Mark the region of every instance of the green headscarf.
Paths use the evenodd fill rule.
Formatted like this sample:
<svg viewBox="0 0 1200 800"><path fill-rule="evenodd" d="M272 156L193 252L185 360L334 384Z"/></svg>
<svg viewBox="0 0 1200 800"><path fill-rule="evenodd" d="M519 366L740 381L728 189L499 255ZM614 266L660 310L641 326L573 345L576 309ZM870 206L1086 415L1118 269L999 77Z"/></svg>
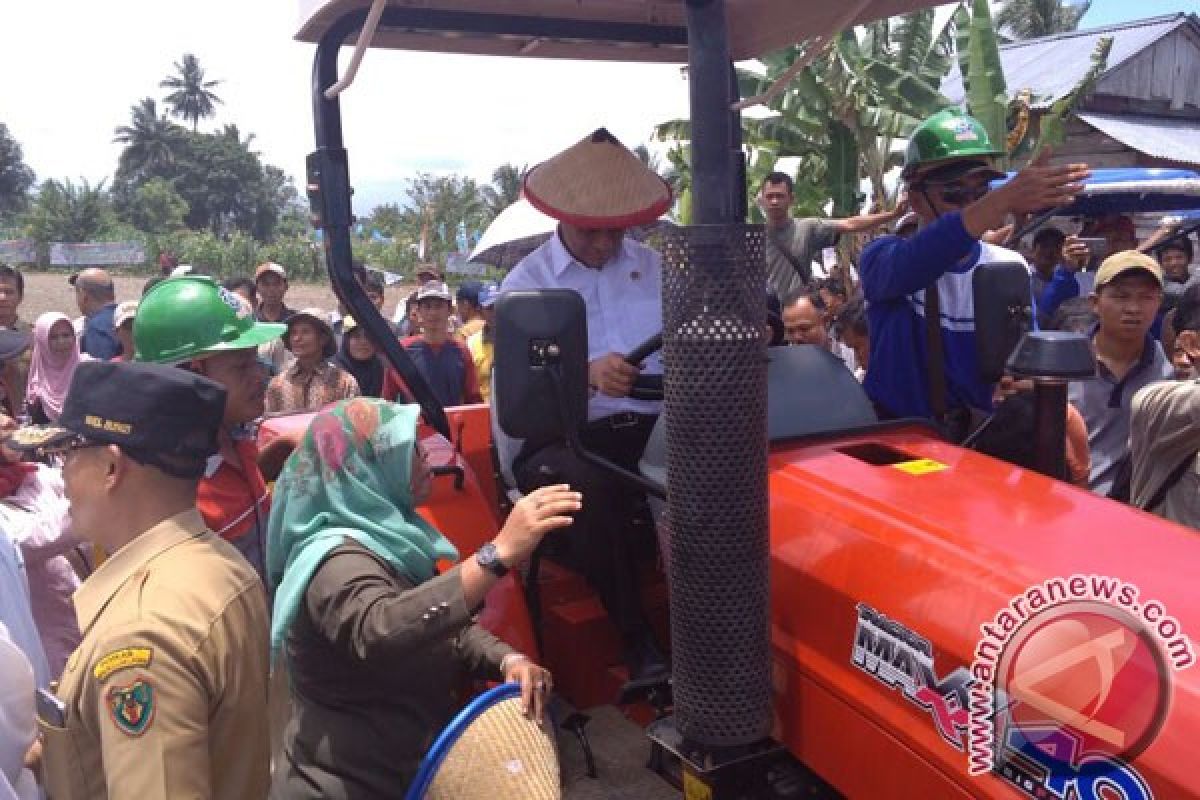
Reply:
<svg viewBox="0 0 1200 800"><path fill-rule="evenodd" d="M458 552L446 538L417 514L411 494L410 479L419 407L360 397L342 402L314 418L299 447L291 454L275 486L268 529L267 577L275 592L271 631L272 651L280 649L313 575L328 553L349 537L378 554L417 585L433 577L438 559L458 560Z"/></svg>

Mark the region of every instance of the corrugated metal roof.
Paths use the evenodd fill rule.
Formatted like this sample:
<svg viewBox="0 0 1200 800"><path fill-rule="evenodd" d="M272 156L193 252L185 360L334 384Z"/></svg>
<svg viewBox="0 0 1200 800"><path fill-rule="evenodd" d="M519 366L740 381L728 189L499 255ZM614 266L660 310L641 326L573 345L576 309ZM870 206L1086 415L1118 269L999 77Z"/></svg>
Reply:
<svg viewBox="0 0 1200 800"><path fill-rule="evenodd" d="M1092 54L1098 41L1108 35L1114 39L1105 71L1111 71L1167 34L1188 22L1190 15L1183 12L1092 29L1016 42L1000 46L1000 54L1009 94L1029 87L1042 101L1034 107L1044 108L1071 91L1090 68ZM956 63L942 85L942 93L956 103L962 103L964 98L960 73Z"/></svg>
<svg viewBox="0 0 1200 800"><path fill-rule="evenodd" d="M1178 162L1200 165L1200 122L1193 120L1174 119L1132 115L1113 115L1094 113L1079 113L1079 119L1137 151L1152 157Z"/></svg>

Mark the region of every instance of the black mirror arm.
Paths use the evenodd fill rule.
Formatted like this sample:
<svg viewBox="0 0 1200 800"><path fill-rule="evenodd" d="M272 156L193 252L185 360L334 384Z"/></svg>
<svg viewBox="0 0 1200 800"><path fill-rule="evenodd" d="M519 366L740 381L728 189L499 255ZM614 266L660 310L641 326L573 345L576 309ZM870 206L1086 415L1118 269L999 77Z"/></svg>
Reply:
<svg viewBox="0 0 1200 800"><path fill-rule="evenodd" d="M665 487L657 482L632 472L585 448L579 436L580 421L573 418L565 399L560 368L557 364L548 364L547 368L560 406L560 412L563 416L566 440L569 447L585 462L611 473L628 483L655 497L665 500L667 495Z"/></svg>
<svg viewBox="0 0 1200 800"><path fill-rule="evenodd" d="M453 483L455 490L462 491L465 485L466 474L464 468L457 464L434 465L430 469L431 474L436 477L448 475L453 475L455 479Z"/></svg>
<svg viewBox="0 0 1200 800"><path fill-rule="evenodd" d="M1037 228L1062 211L1063 207L1057 207L1042 212L1027 221L1020 229L1013 232L1006 241L1005 246L1009 243L1018 241L1031 231Z"/></svg>

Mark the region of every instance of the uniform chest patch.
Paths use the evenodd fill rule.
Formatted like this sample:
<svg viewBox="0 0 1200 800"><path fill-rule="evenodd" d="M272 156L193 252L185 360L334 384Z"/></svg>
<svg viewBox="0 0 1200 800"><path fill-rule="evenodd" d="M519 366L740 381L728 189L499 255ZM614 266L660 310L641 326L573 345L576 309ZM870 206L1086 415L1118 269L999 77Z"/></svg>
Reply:
<svg viewBox="0 0 1200 800"><path fill-rule="evenodd" d="M110 715L118 729L127 735L135 737L143 734L151 724L155 711L154 685L144 679L140 679L127 686L110 688L107 694L107 699Z"/></svg>
<svg viewBox="0 0 1200 800"><path fill-rule="evenodd" d="M152 659L152 648L134 647L113 651L102 658L93 666L93 676L98 680L102 681L112 674L123 669L148 666Z"/></svg>

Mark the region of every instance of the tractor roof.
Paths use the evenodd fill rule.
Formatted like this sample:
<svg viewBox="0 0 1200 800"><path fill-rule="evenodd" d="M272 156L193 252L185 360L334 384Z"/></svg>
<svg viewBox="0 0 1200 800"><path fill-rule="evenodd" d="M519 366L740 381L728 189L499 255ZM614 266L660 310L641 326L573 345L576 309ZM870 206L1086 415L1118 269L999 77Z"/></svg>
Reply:
<svg viewBox="0 0 1200 800"><path fill-rule="evenodd" d="M685 0L390 0L373 42L374 47L470 54L626 61L687 62ZM746 59L820 35L828 35L855 24L937 5L936 0L848 0L844 3L813 3L800 0L726 0L731 54L735 60ZM341 17L352 11L366 11L371 0L300 0L301 26L295 38L314 43Z"/></svg>

